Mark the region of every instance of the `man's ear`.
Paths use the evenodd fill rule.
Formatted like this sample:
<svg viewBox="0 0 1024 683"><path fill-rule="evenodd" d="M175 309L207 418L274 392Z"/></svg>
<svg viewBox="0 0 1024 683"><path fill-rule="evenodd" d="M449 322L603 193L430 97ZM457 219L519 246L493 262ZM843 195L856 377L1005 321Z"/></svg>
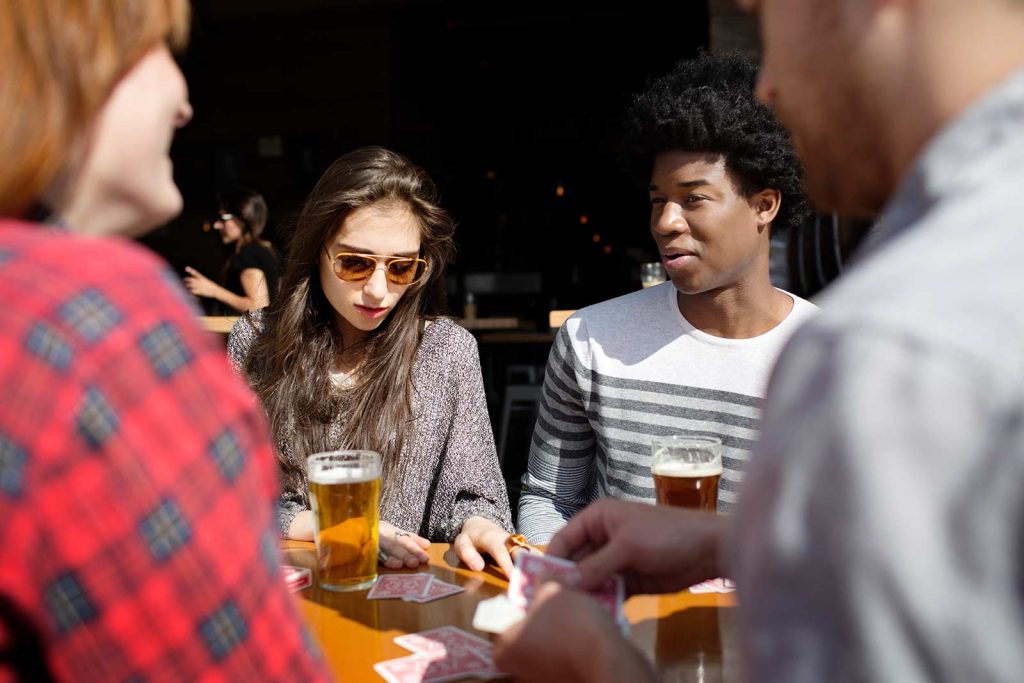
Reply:
<svg viewBox="0 0 1024 683"><path fill-rule="evenodd" d="M768 188L760 191L750 198L749 202L751 207L755 212L757 218L758 224L762 226L770 224L775 218L781 206L782 197L779 190Z"/></svg>

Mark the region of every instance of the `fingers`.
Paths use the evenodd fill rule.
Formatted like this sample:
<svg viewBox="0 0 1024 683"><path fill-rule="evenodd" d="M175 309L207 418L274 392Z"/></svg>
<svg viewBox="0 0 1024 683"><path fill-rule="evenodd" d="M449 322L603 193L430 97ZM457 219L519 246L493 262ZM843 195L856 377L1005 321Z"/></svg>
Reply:
<svg viewBox="0 0 1024 683"><path fill-rule="evenodd" d="M587 546L598 547L604 543L608 536L608 532L605 527L606 509L610 501L602 500L589 506L573 517L551 540L547 549L548 554L558 557L567 558L573 558L579 555L579 550Z"/></svg>
<svg viewBox="0 0 1024 683"><path fill-rule="evenodd" d="M397 534L397 543L411 556L417 559L419 563L425 563L429 562L429 556L420 542L424 539L410 533ZM429 541L425 546L429 549Z"/></svg>
<svg viewBox="0 0 1024 683"><path fill-rule="evenodd" d="M504 544L508 534L503 529L486 533L481 535L478 541L474 544L477 552L485 552L490 555L499 568L506 577L511 577L513 566L513 562L509 551Z"/></svg>
<svg viewBox="0 0 1024 683"><path fill-rule="evenodd" d="M481 571L485 565L484 560L475 547L472 540L468 534L464 533L460 533L456 538L453 545L457 557L473 571Z"/></svg>
<svg viewBox="0 0 1024 683"><path fill-rule="evenodd" d="M415 568L426 561L426 559L422 560L400 542L381 540L381 547L388 556L384 563L389 568L395 569L408 568Z"/></svg>
<svg viewBox="0 0 1024 683"><path fill-rule="evenodd" d="M599 586L614 574L619 573L628 566L631 554L629 547L620 539L613 539L578 562L577 567L580 577L579 589L584 590L590 590Z"/></svg>
<svg viewBox="0 0 1024 683"><path fill-rule="evenodd" d="M184 270L188 273L193 276L200 277L201 275L200 273L193 268L189 266L186 266Z"/></svg>
<svg viewBox="0 0 1024 683"><path fill-rule="evenodd" d="M513 567L513 562L510 554L502 542L494 547L486 549L498 565L503 574L507 577L511 578Z"/></svg>

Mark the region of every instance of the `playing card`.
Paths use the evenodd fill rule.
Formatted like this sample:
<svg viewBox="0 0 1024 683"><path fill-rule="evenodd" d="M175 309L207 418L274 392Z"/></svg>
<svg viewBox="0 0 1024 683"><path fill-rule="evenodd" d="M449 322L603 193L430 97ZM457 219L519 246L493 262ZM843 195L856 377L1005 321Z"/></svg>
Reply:
<svg viewBox="0 0 1024 683"><path fill-rule="evenodd" d="M367 595L367 599L388 599L410 597L423 597L426 593L433 578L429 573L415 573L413 574L388 574L380 576Z"/></svg>
<svg viewBox="0 0 1024 683"><path fill-rule="evenodd" d="M478 651L482 650L490 652L491 643L485 639L453 626L445 626L422 632L395 637L394 643L417 654L442 655L456 651L469 649Z"/></svg>
<svg viewBox="0 0 1024 683"><path fill-rule="evenodd" d="M625 616L623 610L623 605L625 597L624 583L621 577L617 575L610 578L601 586L594 590L590 591L590 595L596 599L608 612L617 622L621 624L625 623Z"/></svg>
<svg viewBox="0 0 1024 683"><path fill-rule="evenodd" d="M282 565L282 571L283 577L286 585L291 592L295 592L310 586L312 582L311 573L310 569L306 568L289 565Z"/></svg>
<svg viewBox="0 0 1024 683"><path fill-rule="evenodd" d="M422 604L463 592L465 588L442 581L434 577L432 581L429 585L425 595L421 597L404 597L403 600Z"/></svg>
<svg viewBox="0 0 1024 683"><path fill-rule="evenodd" d="M452 652L445 655L431 655L417 654L376 664L374 668L388 683L440 683L444 681L452 681L480 674L489 675L493 672L493 662L471 648Z"/></svg>
<svg viewBox="0 0 1024 683"><path fill-rule="evenodd" d="M575 563L570 561L545 555L537 555L526 553L516 553L515 564L509 584L508 593L509 599L514 606L524 609L530 604L537 589L543 582L552 579L564 579L568 585L574 584L578 579L578 574Z"/></svg>
<svg viewBox="0 0 1024 683"><path fill-rule="evenodd" d="M525 611L511 604L506 594L502 594L489 599L480 601L477 605L472 624L475 629L490 633L500 634L519 621L524 617Z"/></svg>
<svg viewBox="0 0 1024 683"><path fill-rule="evenodd" d="M716 593L727 594L735 591L735 584L732 580L723 578L715 578L703 582L690 587L689 591L694 594L711 593Z"/></svg>

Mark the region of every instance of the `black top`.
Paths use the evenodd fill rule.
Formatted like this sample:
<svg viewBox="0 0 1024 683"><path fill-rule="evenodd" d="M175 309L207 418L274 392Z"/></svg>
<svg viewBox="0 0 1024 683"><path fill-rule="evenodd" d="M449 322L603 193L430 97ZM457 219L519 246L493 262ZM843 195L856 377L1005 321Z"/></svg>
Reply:
<svg viewBox="0 0 1024 683"><path fill-rule="evenodd" d="M224 285L234 293L244 297L246 294L241 282L241 274L245 269L253 268L261 270L266 277L269 299L273 300L276 294L279 277L279 269L277 257L272 250L256 242L251 242L241 247L229 263Z"/></svg>

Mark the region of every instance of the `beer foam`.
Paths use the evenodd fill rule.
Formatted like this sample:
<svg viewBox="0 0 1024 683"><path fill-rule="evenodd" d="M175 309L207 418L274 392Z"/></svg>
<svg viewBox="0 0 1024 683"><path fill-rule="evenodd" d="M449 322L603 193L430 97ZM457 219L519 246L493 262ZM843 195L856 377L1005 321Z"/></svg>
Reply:
<svg viewBox="0 0 1024 683"><path fill-rule="evenodd" d="M372 481L378 478L378 471L376 467L361 467L357 468L337 468L317 471L309 481L316 484L325 485L347 483L360 483Z"/></svg>
<svg viewBox="0 0 1024 683"><path fill-rule="evenodd" d="M679 460L667 460L655 464L652 468L652 474L657 476L674 477L686 477L691 478L722 475L722 467L721 462L701 463L689 463Z"/></svg>

